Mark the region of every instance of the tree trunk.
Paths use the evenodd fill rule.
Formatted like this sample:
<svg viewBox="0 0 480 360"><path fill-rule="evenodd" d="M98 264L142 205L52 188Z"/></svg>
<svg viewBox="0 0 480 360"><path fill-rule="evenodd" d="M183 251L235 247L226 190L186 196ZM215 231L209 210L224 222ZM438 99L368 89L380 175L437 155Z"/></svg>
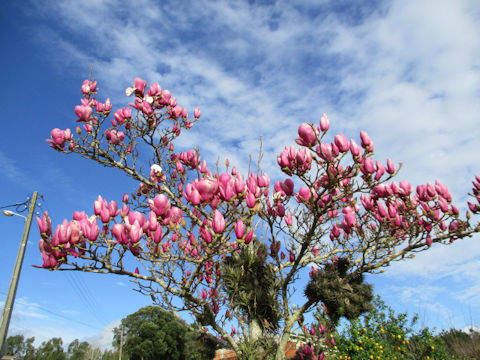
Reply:
<svg viewBox="0 0 480 360"><path fill-rule="evenodd" d="M286 359L285 350L287 344L290 338L290 336L288 333L284 333L280 339L275 357L275 360L284 360Z"/></svg>
<svg viewBox="0 0 480 360"><path fill-rule="evenodd" d="M249 339L252 344L262 337L262 330L258 320L254 319L252 319L249 324Z"/></svg>

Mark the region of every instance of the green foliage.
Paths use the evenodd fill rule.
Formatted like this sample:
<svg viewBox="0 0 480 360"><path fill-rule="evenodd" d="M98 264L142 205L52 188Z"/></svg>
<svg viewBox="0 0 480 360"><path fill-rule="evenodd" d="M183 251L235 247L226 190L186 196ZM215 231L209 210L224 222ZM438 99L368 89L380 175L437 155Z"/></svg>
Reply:
<svg viewBox="0 0 480 360"><path fill-rule="evenodd" d="M204 331L197 328L193 328L188 330L185 336L185 341L184 356L185 360L210 360L214 357L218 342L218 339L212 335Z"/></svg>
<svg viewBox="0 0 480 360"><path fill-rule="evenodd" d="M14 355L16 360L61 360L65 359L74 360L118 360L118 353L111 350L106 350L102 352L100 349L92 347L88 342L80 342L77 338L67 346L67 352L64 351L63 342L61 338L53 338L42 343L37 350L34 345L35 337L25 339L23 335L17 335L7 338L7 350L6 354L10 355Z"/></svg>
<svg viewBox="0 0 480 360"><path fill-rule="evenodd" d="M348 275L350 264L348 258L340 258L330 263L326 264L324 269L316 271L313 275L305 290L305 295L310 299L324 304L327 309L327 313L332 323L337 324L340 318L344 317L350 320L355 319L362 314L372 309L371 302L373 298L372 286L369 284L363 284L364 278L362 274Z"/></svg>
<svg viewBox="0 0 480 360"><path fill-rule="evenodd" d="M238 309L249 320L256 320L263 329L277 329L281 314L279 307L278 297L279 285L277 281L273 265L267 262L268 250L266 245L260 242L251 243L239 251L225 258L223 265L223 285L231 305L233 309Z"/></svg>
<svg viewBox="0 0 480 360"><path fill-rule="evenodd" d="M80 360L84 359L91 348L91 345L87 342L81 342L77 339L76 339L70 343L67 350L69 360Z"/></svg>
<svg viewBox="0 0 480 360"><path fill-rule="evenodd" d="M359 318L349 322L345 330L337 336L336 342L339 349L335 359L344 360L368 360L372 359L379 360L396 359L425 360L429 359L442 360L454 359L447 355L445 344L441 338L433 336L427 327L416 334L412 328L417 320L416 316L409 322L407 313L395 314L393 310L377 297L373 303L374 307L371 311Z"/></svg>
<svg viewBox="0 0 480 360"><path fill-rule="evenodd" d="M452 359L470 360L471 359L480 359L480 333L472 330L468 333L455 329L450 329L450 330L441 332L438 336L442 339L446 346L448 352Z"/></svg>
<svg viewBox="0 0 480 360"><path fill-rule="evenodd" d="M173 314L155 306L150 306L141 309L122 320L122 327L114 329L114 343L117 347L120 344L122 329L124 334L123 339L123 351L130 360L152 360L156 359L175 360L180 359L197 360L212 359L217 342L214 338L203 333L191 330L187 324Z"/></svg>
<svg viewBox="0 0 480 360"><path fill-rule="evenodd" d="M258 339L252 342L247 339L243 339L239 344L240 351L238 355L238 360L266 360L273 359L277 349L278 345L273 338L266 336Z"/></svg>
<svg viewBox="0 0 480 360"><path fill-rule="evenodd" d="M449 360L458 359L456 356L452 357L448 354L447 349L443 340L441 337L434 336L428 328L425 328L416 334L413 334L410 339L407 351L407 359L415 360L418 359L422 359Z"/></svg>
<svg viewBox="0 0 480 360"><path fill-rule="evenodd" d="M49 341L43 342L36 352L36 358L46 360L67 360L67 355L63 348L63 342L61 338L51 338Z"/></svg>
<svg viewBox="0 0 480 360"><path fill-rule="evenodd" d="M35 338L33 337L25 339L23 335L17 335L7 338L7 354L11 355L15 355L17 359L28 360L34 360L36 351L34 345Z"/></svg>

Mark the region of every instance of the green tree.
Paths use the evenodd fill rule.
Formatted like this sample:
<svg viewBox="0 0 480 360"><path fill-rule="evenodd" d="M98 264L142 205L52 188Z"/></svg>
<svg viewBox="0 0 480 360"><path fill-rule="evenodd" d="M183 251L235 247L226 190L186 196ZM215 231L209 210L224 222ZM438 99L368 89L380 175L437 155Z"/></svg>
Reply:
<svg viewBox="0 0 480 360"><path fill-rule="evenodd" d="M219 340L211 334L204 331L197 325L190 328L185 337L184 358L186 360L209 360L213 359L217 347L219 343ZM228 347L228 343L223 343L221 347Z"/></svg>
<svg viewBox="0 0 480 360"><path fill-rule="evenodd" d="M410 258L414 253L428 250L433 244L447 244L480 232L480 223L473 215L480 213L480 176L476 176L466 217L461 216L448 189L441 183L418 185L415 190L407 180L393 181L400 168L389 158L384 166L374 155L374 143L364 130L356 140L330 132L330 121L324 114L318 123L299 123L297 146L287 146L275 159L284 175L271 182L258 163L243 175L226 160L224 170L217 166L210 166L201 158L199 148L176 150L186 142L175 142L199 120L202 112L195 108L192 119L170 93L155 82L148 89L146 81L137 77L125 93L133 97L128 107L114 108L109 99L101 103L96 81L85 80L81 88L84 97L74 110L80 123L75 132L56 128L51 131L50 147L62 153L74 153L107 167L115 168L139 184L136 192L122 197L123 206L99 196L94 203L94 215L75 211L72 221L65 221L54 230L47 212L38 221L41 237L39 245L44 268L125 275L134 279L143 293L153 298L158 305L169 311L186 311L227 341L241 359L266 352L271 343L277 360L285 359L284 349L301 322L319 306L323 306L333 322L343 317L353 318L369 308L371 288L363 282L363 274L380 272L392 262ZM311 277L303 297L292 296L299 288L305 270L312 265L321 270ZM129 344L139 358L153 355L156 346L142 339L142 346ZM141 330L150 339L158 330L153 324L145 324ZM166 347L173 339L168 336L160 339L160 347ZM132 265L130 257L138 260L138 267Z"/></svg>
<svg viewBox="0 0 480 360"><path fill-rule="evenodd" d="M443 331L438 335L443 341L446 345L449 354L452 358L465 359L480 359L480 333L472 330L468 333L460 330L453 329Z"/></svg>
<svg viewBox="0 0 480 360"><path fill-rule="evenodd" d="M77 339L74 339L69 345L67 349L68 359L71 360L93 360L100 359L101 355L101 351L98 349L92 347L89 343L85 341L81 342Z"/></svg>
<svg viewBox="0 0 480 360"><path fill-rule="evenodd" d="M120 327L114 329L114 345L118 347L120 343L123 330L123 352L132 360L146 360L163 359L168 360L185 359L200 360L212 358L216 343L210 337L192 329L182 320L173 314L154 306L150 306L141 309L123 319Z"/></svg>
<svg viewBox="0 0 480 360"><path fill-rule="evenodd" d="M18 335L12 336L7 339L7 354L11 355L15 355L17 359L26 360L34 360L36 357L35 353L36 351L34 345L33 345L35 338L33 337L25 339L23 335Z"/></svg>
<svg viewBox="0 0 480 360"><path fill-rule="evenodd" d="M102 360L117 360L119 359L119 355L118 351L114 350L112 350L106 349L108 350L104 350L100 358Z"/></svg>
<svg viewBox="0 0 480 360"><path fill-rule="evenodd" d="M61 338L52 338L46 342L42 342L41 346L38 349L36 353L36 358L40 360L67 360L67 355L63 348L63 342Z"/></svg>
<svg viewBox="0 0 480 360"><path fill-rule="evenodd" d="M397 314L377 296L374 300L372 309L361 317L351 320L347 323L344 331L335 338L338 349L335 359L344 360L368 360L407 359L414 360L427 359L443 360L454 359L447 355L445 344L440 338L434 336L428 327L415 332L414 326L419 318L415 315L410 321L407 313Z"/></svg>

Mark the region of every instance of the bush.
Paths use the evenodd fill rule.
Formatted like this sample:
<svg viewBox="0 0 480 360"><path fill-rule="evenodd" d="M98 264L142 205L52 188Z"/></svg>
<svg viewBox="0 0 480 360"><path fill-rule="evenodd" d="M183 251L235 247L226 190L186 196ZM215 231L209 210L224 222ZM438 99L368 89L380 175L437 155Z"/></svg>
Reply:
<svg viewBox="0 0 480 360"><path fill-rule="evenodd" d="M358 319L350 321L343 332L337 336L336 340L338 351L335 359L344 360L362 360L413 359L417 360L424 359L446 360L451 359L448 355L444 341L439 337L434 336L427 327L416 333L413 329L417 319L415 315L410 322L407 313L397 314L378 297L375 298L373 309Z"/></svg>

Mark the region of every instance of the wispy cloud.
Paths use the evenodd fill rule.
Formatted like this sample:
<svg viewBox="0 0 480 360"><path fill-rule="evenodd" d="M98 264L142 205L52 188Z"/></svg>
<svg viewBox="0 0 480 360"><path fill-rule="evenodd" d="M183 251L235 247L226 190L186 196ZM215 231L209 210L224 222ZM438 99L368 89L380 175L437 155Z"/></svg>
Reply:
<svg viewBox="0 0 480 360"><path fill-rule="evenodd" d="M176 95L180 104L192 110L197 105L202 109L202 119L178 145L185 147L199 146L203 157L213 164L219 156L227 157L244 172L247 168L250 154L256 156L262 135L265 169L274 177L281 175L274 159L284 146L293 143L298 125L304 121L316 122L323 112L328 113L334 130L356 138L360 129L367 130L376 143L376 154L382 162L388 157L405 164L399 176L417 184L438 179L449 187L456 198L464 203L473 173L479 172L478 151L480 144L480 68L478 58L480 51L480 9L476 1L382 1L359 5L354 1L348 10L334 1L277 1L266 5L253 2L196 1L151 3L143 0L120 5L112 1L83 1L65 0L46 4L31 2L31 16L47 19L42 32L33 32L47 48L56 47L58 69L71 69L87 73L88 65L93 63L94 75L100 83L101 94L110 96L117 107L127 103L122 91L137 76L159 83ZM386 273L391 277L414 276L438 281L447 279L460 285L467 278L469 284L460 288L458 298L465 301L477 300L478 282L474 277L479 271L480 245L476 239L466 239L447 247L435 246L412 261L395 264ZM19 169L0 154L0 164L6 164L6 177L15 177ZM413 292L406 292L405 297L414 297Z"/></svg>
<svg viewBox="0 0 480 360"><path fill-rule="evenodd" d="M31 302L24 298L17 298L15 301L15 305L14 310L12 316L18 319L32 318L37 319L49 319L49 316L42 312L40 308L38 303ZM0 301L0 305L2 308L5 304L4 301Z"/></svg>
<svg viewBox="0 0 480 360"><path fill-rule="evenodd" d="M31 188L33 184L32 180L32 174L28 172L28 170L21 168L12 157L1 151L0 152L0 168L3 170L0 172L0 176L11 182L22 185L26 188Z"/></svg>
<svg viewBox="0 0 480 360"><path fill-rule="evenodd" d="M120 326L121 321L117 320L109 323L97 334L93 336L85 338L82 340L87 341L95 347L102 349L107 349L112 348L113 336L113 329Z"/></svg>

